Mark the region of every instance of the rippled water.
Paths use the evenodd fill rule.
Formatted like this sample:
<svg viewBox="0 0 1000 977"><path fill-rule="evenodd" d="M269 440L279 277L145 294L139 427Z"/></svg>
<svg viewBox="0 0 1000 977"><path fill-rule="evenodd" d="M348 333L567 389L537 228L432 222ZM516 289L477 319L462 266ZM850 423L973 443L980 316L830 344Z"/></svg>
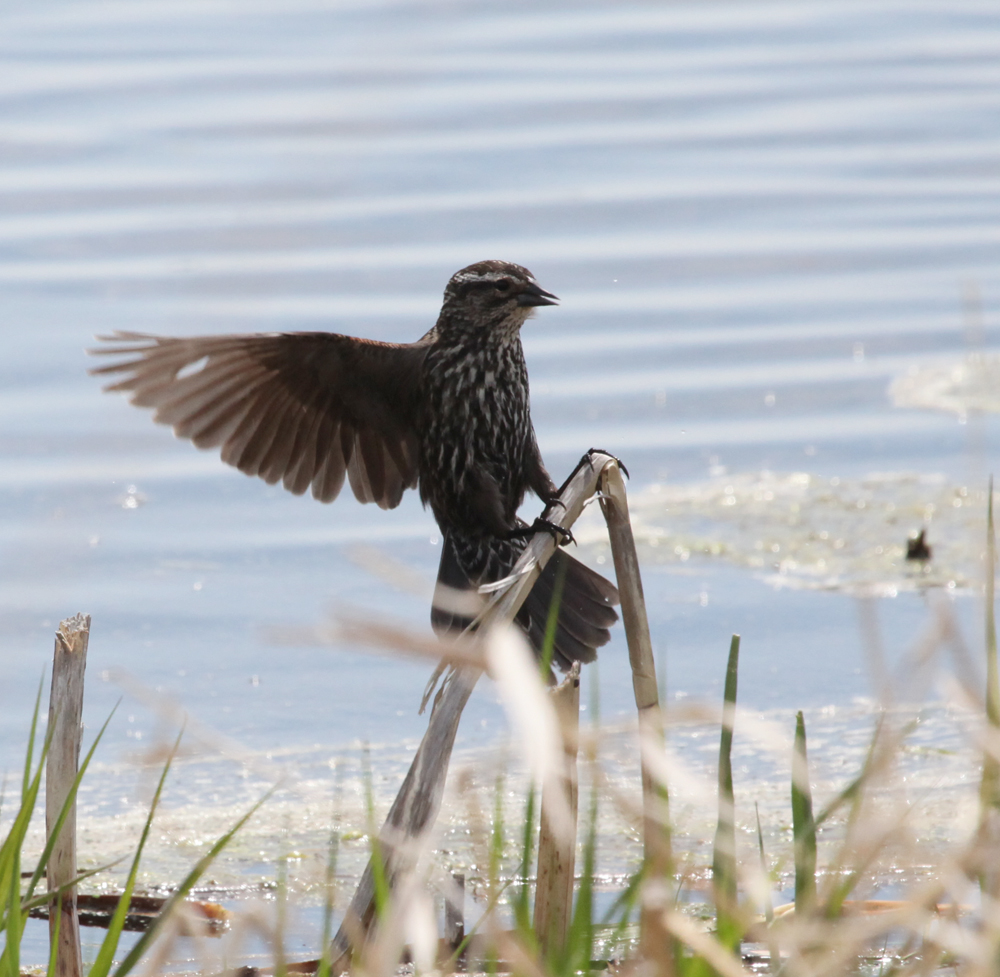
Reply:
<svg viewBox="0 0 1000 977"><path fill-rule="evenodd" d="M744 634L741 697L760 708L843 704L869 690L851 595L771 586L783 567L753 563L759 518L779 545L801 549L833 509L804 507L801 531L773 529L780 512L748 493L740 521L709 508L761 481L862 484L871 473L905 473L907 519L887 520L885 481L877 505L836 515L838 533L861 561L839 571L883 584L890 570L865 561L861 540L877 539L887 560L944 495L977 498L996 456L995 398L961 399L962 369L1000 351L996 325L1000 250L1000 14L990 2L573 4L121 2L9 4L0 15L0 275L4 312L0 366L0 706L4 764L16 765L32 693L49 656L55 623L80 609L94 614L87 723L96 724L120 693L116 668L257 752L412 742L424 725L414 712L428 669L344 650L271 646L260 637L267 626L312 624L333 601L426 628L427 596L394 591L351 560L357 544L382 546L431 584L438 559L436 526L412 498L390 514L343 499L328 508L246 479L98 389L82 351L92 335L121 327L173 334L323 328L394 340L415 339L433 322L445 281L456 268L488 256L521 261L563 299L525 327L536 429L556 480L593 444L622 456L644 501L658 484L680 509L640 507L649 535L678 559L647 562L646 591L671 694L718 694L730 632ZM891 655L911 646L925 619L923 590L898 591L878 607ZM981 538L974 511L942 526L941 552L973 582ZM620 630L599 664L604 713L626 712L631 694ZM156 716L129 694L109 735L112 756L156 737ZM503 725L492 691L484 687L470 706L462 743L481 748ZM976 607L958 585L953 597L974 636Z"/></svg>

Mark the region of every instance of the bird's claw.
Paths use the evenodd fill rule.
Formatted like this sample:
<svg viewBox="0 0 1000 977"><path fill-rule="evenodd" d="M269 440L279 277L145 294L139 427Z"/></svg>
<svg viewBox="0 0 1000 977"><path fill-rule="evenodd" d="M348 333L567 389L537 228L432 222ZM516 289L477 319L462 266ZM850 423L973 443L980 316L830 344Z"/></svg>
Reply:
<svg viewBox="0 0 1000 977"><path fill-rule="evenodd" d="M569 529L558 525L546 519L540 517L535 519L529 530L532 534L543 531L549 533L559 546L565 546L571 542L575 544L576 542L575 538Z"/></svg>
<svg viewBox="0 0 1000 977"><path fill-rule="evenodd" d="M541 517L537 517L532 525L519 527L511 531L506 535L506 539L527 539L540 532L546 532L550 534L558 545L563 546L571 542L576 543L575 538L570 530Z"/></svg>
<svg viewBox="0 0 1000 977"><path fill-rule="evenodd" d="M614 459L619 468L624 474L626 478L630 478L629 471L618 457L603 449L590 448L584 457L589 458L594 454L598 453L606 455Z"/></svg>
<svg viewBox="0 0 1000 977"><path fill-rule="evenodd" d="M562 494L575 476L585 465L591 464L593 454L601 454L606 456L612 458L627 478L631 478L628 470L621 460L609 452L603 449L591 448L583 455L577 465L570 474L559 490L559 494ZM551 500L548 505L552 504Z"/></svg>

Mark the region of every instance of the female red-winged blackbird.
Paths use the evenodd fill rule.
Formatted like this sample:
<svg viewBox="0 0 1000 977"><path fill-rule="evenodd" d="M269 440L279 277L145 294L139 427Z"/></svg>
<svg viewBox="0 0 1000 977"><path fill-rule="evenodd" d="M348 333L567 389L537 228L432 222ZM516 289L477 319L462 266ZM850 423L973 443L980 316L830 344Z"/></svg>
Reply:
<svg viewBox="0 0 1000 977"><path fill-rule="evenodd" d="M398 505L405 489L418 486L423 503L430 506L442 532L443 544L432 622L439 631L464 627L470 622L469 612L445 596L501 579L509 573L532 530L516 517L528 488L548 503L558 492L542 461L530 417L528 380L519 331L535 306L552 305L556 297L540 288L525 267L494 260L476 263L456 273L448 283L438 323L415 344L391 344L321 332L170 338L123 331L101 339L114 343L95 352L132 357L91 371L125 376L105 389L129 392L135 405L155 408L154 418L202 448L221 446L223 461L300 495L311 486L314 497L327 503L337 497L346 476L357 498L389 509ZM617 589L560 549L549 562L516 618L538 651L542 646L549 607L557 588L562 591L552 660L565 670L573 660L592 661L616 619Z"/></svg>

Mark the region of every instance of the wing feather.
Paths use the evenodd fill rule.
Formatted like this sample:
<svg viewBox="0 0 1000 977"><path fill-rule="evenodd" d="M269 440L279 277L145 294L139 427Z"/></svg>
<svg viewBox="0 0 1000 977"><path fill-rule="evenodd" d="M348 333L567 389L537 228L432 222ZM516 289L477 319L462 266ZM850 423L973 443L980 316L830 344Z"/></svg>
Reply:
<svg viewBox="0 0 1000 977"><path fill-rule="evenodd" d="M262 372L258 375L224 377L212 393L200 393L190 401L173 398L154 412L154 420L171 426L177 435L192 439L200 447L215 447L221 445L234 428L228 427L226 422L246 409L251 398L260 391L266 381L266 375Z"/></svg>
<svg viewBox="0 0 1000 977"><path fill-rule="evenodd" d="M288 468L299 428L303 423L303 406L300 401L286 394L283 402L274 410L274 428L259 463L258 475L269 484L274 484L281 480Z"/></svg>
<svg viewBox="0 0 1000 977"><path fill-rule="evenodd" d="M334 424L330 433L331 449L324 454L315 478L312 483L313 487L313 496L320 501L329 502L336 498L342 488L346 473L346 463L343 456L339 427Z"/></svg>
<svg viewBox="0 0 1000 977"><path fill-rule="evenodd" d="M223 445L222 460L249 475L257 475L255 438L262 425L266 423L274 406L277 393L271 386L265 385L259 396L248 400L244 407L240 420L232 434L228 437Z"/></svg>
<svg viewBox="0 0 1000 977"><path fill-rule="evenodd" d="M301 495L311 486L314 497L331 502L339 493L347 477L358 500L390 508L398 505L404 491L418 484L418 411L422 363L430 337L413 344L386 344L329 333L294 333L181 338L161 337L128 331L99 338L106 344L90 352L122 358L90 372L115 378L104 389L127 394L135 405L154 409L154 420L171 426L177 436L188 438L201 448L220 447L222 460L271 484L281 481L291 491Z"/></svg>
<svg viewBox="0 0 1000 977"><path fill-rule="evenodd" d="M318 453L318 442L325 415L318 406L309 411L307 422L299 425L296 435L296 441L288 467L283 479L284 488L300 496L306 491L312 482L321 463Z"/></svg>

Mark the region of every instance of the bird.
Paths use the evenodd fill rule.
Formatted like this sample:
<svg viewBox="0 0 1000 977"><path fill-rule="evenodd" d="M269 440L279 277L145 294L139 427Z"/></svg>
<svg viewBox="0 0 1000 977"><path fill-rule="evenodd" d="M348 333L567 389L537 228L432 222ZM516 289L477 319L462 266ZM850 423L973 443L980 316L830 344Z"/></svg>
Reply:
<svg viewBox="0 0 1000 977"><path fill-rule="evenodd" d="M906 559L908 561L926 562L931 560L932 556L932 549L928 543L926 537L927 532L926 528L921 528L919 533L911 534L907 540Z"/></svg>
<svg viewBox="0 0 1000 977"><path fill-rule="evenodd" d="M89 372L114 379L104 390L128 394L132 404L154 410L153 418L200 448L220 448L222 460L249 475L328 503L336 499L346 480L358 501L394 509L407 489L416 489L440 528L442 549L431 614L432 627L440 634L469 628L475 616L468 600L455 599L508 576L533 533L545 529L565 542L572 537L544 517L558 501L559 490L543 464L530 414L528 373L520 336L522 326L538 307L557 305L558 297L540 287L528 269L508 261L484 260L461 269L448 280L436 325L414 343L390 343L327 332L281 332L181 338L121 330L97 339L104 344L88 352L117 358ZM616 620L617 587L558 547L515 618L538 656L546 653L561 670L594 660ZM517 514L529 490L547 505L541 517L529 526ZM559 614L550 648L544 646L551 605Z"/></svg>

